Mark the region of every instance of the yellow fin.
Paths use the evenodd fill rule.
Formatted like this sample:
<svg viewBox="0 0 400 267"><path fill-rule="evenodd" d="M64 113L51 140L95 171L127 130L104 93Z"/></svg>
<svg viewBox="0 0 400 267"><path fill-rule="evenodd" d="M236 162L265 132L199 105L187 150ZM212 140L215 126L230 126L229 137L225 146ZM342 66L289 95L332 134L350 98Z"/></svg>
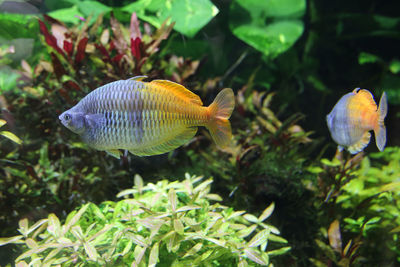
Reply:
<svg viewBox="0 0 400 267"><path fill-rule="evenodd" d="M154 80L149 83L150 84L155 84L163 87L169 90L170 90L179 96L181 96L189 99L192 103L197 104L202 106L203 104L199 96L195 94L183 86L174 82L166 80Z"/></svg>
<svg viewBox="0 0 400 267"><path fill-rule="evenodd" d="M106 150L107 153L112 156L116 158L120 159L121 153L122 155L121 151L117 150L119 149L114 149L112 150Z"/></svg>
<svg viewBox="0 0 400 267"><path fill-rule="evenodd" d="M147 76L143 75L141 76L135 76L131 78L127 79L127 80L142 81L142 80L147 78Z"/></svg>
<svg viewBox="0 0 400 267"><path fill-rule="evenodd" d="M177 133L177 134L170 137L165 141L161 143L156 144L152 144L152 145L144 148L138 149L133 149L128 151L131 153L140 156L148 156L162 154L173 150L186 143L191 139L193 138L197 131L197 127L187 127L189 128L184 128L183 131Z"/></svg>
<svg viewBox="0 0 400 267"><path fill-rule="evenodd" d="M348 151L352 154L355 154L361 151L369 144L371 135L370 132L365 132L360 140L354 144L348 147Z"/></svg>

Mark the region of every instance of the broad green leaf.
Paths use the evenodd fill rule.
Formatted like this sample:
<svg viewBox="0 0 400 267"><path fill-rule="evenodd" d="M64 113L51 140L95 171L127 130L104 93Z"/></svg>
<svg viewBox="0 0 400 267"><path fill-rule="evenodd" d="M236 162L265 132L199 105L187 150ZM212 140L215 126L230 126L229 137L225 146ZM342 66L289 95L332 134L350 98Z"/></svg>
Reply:
<svg viewBox="0 0 400 267"><path fill-rule="evenodd" d="M139 245L138 244L135 248L134 252L135 260L138 265L140 264L146 251L146 247L143 247Z"/></svg>
<svg viewBox="0 0 400 267"><path fill-rule="evenodd" d="M26 236L27 234L29 223L28 219L26 218L24 218L19 221L19 232L24 235Z"/></svg>
<svg viewBox="0 0 400 267"><path fill-rule="evenodd" d="M37 20L32 15L24 14L9 13L1 12L0 15L0 41L5 40L11 40L17 38L35 38L39 32Z"/></svg>
<svg viewBox="0 0 400 267"><path fill-rule="evenodd" d="M89 205L89 203L81 207L79 211L77 212L73 212L68 215L64 226L63 227L63 235L74 225L76 224L82 215L87 209Z"/></svg>
<svg viewBox="0 0 400 267"><path fill-rule="evenodd" d="M81 20L79 19L84 17L84 15L77 9L79 8L75 5L69 8L60 9L53 11L49 12L48 15L57 19L63 22L67 23L78 24Z"/></svg>
<svg viewBox="0 0 400 267"><path fill-rule="evenodd" d="M275 235L271 233L269 236L269 240L272 241L280 243L287 243L289 242L285 239L279 236Z"/></svg>
<svg viewBox="0 0 400 267"><path fill-rule="evenodd" d="M304 30L304 24L300 19L306 11L306 0L267 0L263 1L251 0L236 0L232 2L230 10L231 15L229 24L233 34L243 41L255 48L267 56L273 58L284 52L294 44L302 34Z"/></svg>
<svg viewBox="0 0 400 267"><path fill-rule="evenodd" d="M38 228L45 223L49 222L48 221L48 219L42 219L38 221L30 227L26 233L28 235L33 231L34 231Z"/></svg>
<svg viewBox="0 0 400 267"><path fill-rule="evenodd" d="M1 127L7 123L5 120L1 119L0 120L0 127Z"/></svg>
<svg viewBox="0 0 400 267"><path fill-rule="evenodd" d="M269 217L272 213L275 207L275 205L273 201L263 212L258 219L261 223L262 222Z"/></svg>
<svg viewBox="0 0 400 267"><path fill-rule="evenodd" d="M250 225L252 226L245 228L247 229L240 230L237 234L240 238L244 238L252 233L257 227L257 225Z"/></svg>
<svg viewBox="0 0 400 267"><path fill-rule="evenodd" d="M93 23L96 19L101 13L106 14L112 10L113 9L97 1L82 1L77 3L77 5L79 9L85 17L93 16L92 17L92 21Z"/></svg>
<svg viewBox="0 0 400 267"><path fill-rule="evenodd" d="M139 18L149 23L158 28L160 28L162 23L169 17L171 22L175 22L174 29L183 34L191 38L212 19L219 12L216 6L209 0L197 0L195 1L179 0L161 1L157 0L140 0L123 7L122 10L130 13L135 12Z"/></svg>
<svg viewBox="0 0 400 267"><path fill-rule="evenodd" d="M140 246L145 247L147 246L146 242L143 236L137 234L129 233L131 232L127 233L126 232L126 236L130 238L135 244Z"/></svg>
<svg viewBox="0 0 400 267"><path fill-rule="evenodd" d="M5 137L18 144L21 144L22 142L22 140L20 139L14 134L8 131L1 131L0 134L1 135Z"/></svg>
<svg viewBox="0 0 400 267"><path fill-rule="evenodd" d="M197 254L203 246L203 243L198 243L195 245L188 251L186 253L183 257L183 258Z"/></svg>
<svg viewBox="0 0 400 267"><path fill-rule="evenodd" d="M264 229L255 235L247 244L247 246L251 248L252 247L256 247L262 244L267 241L269 236L270 232L268 229Z"/></svg>
<svg viewBox="0 0 400 267"><path fill-rule="evenodd" d="M149 267L156 266L156 265L159 260L159 242L156 242L152 247L151 251L150 252L148 264Z"/></svg>
<svg viewBox="0 0 400 267"><path fill-rule="evenodd" d="M284 254L291 250L291 247L283 247L281 248L269 251L266 253L270 256L276 256Z"/></svg>

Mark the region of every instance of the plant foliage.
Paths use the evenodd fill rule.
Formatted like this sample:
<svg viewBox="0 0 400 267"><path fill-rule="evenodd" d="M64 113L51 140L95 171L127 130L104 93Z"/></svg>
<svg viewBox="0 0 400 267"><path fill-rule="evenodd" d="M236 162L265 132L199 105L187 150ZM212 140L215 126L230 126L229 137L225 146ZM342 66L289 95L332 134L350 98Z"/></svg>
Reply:
<svg viewBox="0 0 400 267"><path fill-rule="evenodd" d="M217 194L210 193L212 179L204 180L200 177L192 177L186 173L186 179L181 182L169 182L165 180L144 185L142 178L136 174L134 187L120 192L117 196L125 199L117 202L106 201L98 205L88 203L68 215L64 224L53 214L31 225L27 219L22 219L19 223L19 235L13 237L0 239L0 245L12 243L21 245L25 250L16 260L17 266L50 266L59 264L81 266L85 265L102 266L115 265L154 266L186 266L190 265L203 266L215 265L230 266L242 266L269 265L271 256L283 254L291 248L284 245L288 242L280 236L279 230L265 221L274 211L274 203L267 207L261 215L257 217L244 211L236 211L219 203L221 199ZM276 248L266 250L271 246Z"/></svg>

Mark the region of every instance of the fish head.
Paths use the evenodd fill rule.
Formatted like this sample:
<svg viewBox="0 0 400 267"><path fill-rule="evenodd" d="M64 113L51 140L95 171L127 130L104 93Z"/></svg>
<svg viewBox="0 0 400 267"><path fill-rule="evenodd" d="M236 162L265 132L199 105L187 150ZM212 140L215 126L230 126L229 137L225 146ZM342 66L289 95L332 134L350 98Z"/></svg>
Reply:
<svg viewBox="0 0 400 267"><path fill-rule="evenodd" d="M71 109L62 113L59 117L59 119L64 126L73 132L77 134L81 134L85 131L86 127L85 118L85 114L82 112L76 112Z"/></svg>

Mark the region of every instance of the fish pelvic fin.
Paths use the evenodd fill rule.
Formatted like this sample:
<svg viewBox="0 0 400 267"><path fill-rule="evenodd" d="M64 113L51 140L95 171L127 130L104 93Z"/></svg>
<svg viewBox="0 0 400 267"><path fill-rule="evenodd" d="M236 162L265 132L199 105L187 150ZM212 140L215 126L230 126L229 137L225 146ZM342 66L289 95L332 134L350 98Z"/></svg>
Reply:
<svg viewBox="0 0 400 267"><path fill-rule="evenodd" d="M162 87L170 91L176 95L187 99L191 102L198 105L202 106L203 104L199 96L195 94L183 86L174 82L167 80L154 80L149 83L151 85L157 85Z"/></svg>
<svg viewBox="0 0 400 267"><path fill-rule="evenodd" d="M352 145L348 147L348 150L351 154L355 154L361 151L369 144L371 136L370 132L365 132L359 141Z"/></svg>
<svg viewBox="0 0 400 267"><path fill-rule="evenodd" d="M121 154L122 155L121 151L120 151L117 149L112 149L110 150L106 150L107 154L108 154L118 159L120 159Z"/></svg>
<svg viewBox="0 0 400 267"><path fill-rule="evenodd" d="M210 114L210 121L206 126L210 132L211 136L218 147L223 148L227 146L231 141L232 134L229 119L234 108L235 104L234 94L231 88L225 88L217 95L213 103L208 107Z"/></svg>
<svg viewBox="0 0 400 267"><path fill-rule="evenodd" d="M376 143L377 146L380 151L383 151L386 144L386 128L384 124L384 120L387 114L388 107L387 102L387 97L385 92L383 92L379 103L377 124L375 127L374 131L375 135Z"/></svg>

